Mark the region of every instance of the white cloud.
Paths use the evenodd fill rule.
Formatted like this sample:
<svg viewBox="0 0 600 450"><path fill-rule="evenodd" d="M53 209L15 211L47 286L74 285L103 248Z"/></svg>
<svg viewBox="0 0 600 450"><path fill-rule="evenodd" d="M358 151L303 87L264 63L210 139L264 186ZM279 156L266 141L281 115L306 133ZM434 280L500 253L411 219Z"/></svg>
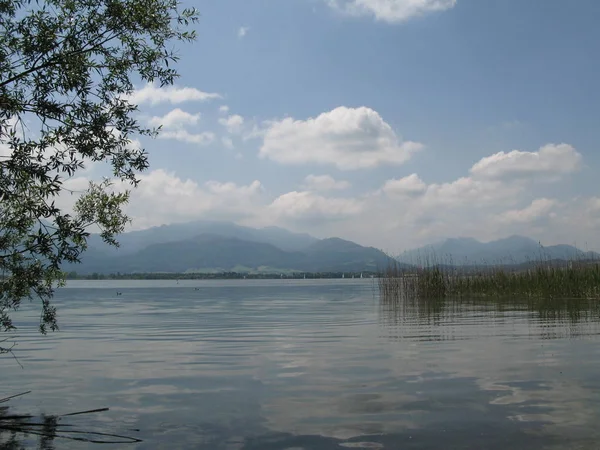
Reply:
<svg viewBox="0 0 600 450"><path fill-rule="evenodd" d="M363 203L357 199L347 198L328 198L309 191L297 192L299 191L292 191L276 198L268 208L270 217L285 223L290 220L295 222L299 221L317 223L327 221L336 221L360 214L363 209Z"/></svg>
<svg viewBox="0 0 600 450"><path fill-rule="evenodd" d="M229 106L225 105L221 105L219 108L219 112L223 114L227 114L229 111Z"/></svg>
<svg viewBox="0 0 600 450"><path fill-rule="evenodd" d="M377 20L393 23L403 22L417 16L419 16L429 13L443 11L453 8L456 4L458 0L325 0L330 7L347 14L355 16L363 16L361 15L373 16Z"/></svg>
<svg viewBox="0 0 600 450"><path fill-rule="evenodd" d="M177 108L164 115L163 117L155 116L149 119L149 125L157 127L162 125L165 128L180 128L186 125L196 125L200 119L200 113L194 114L189 113Z"/></svg>
<svg viewBox="0 0 600 450"><path fill-rule="evenodd" d="M533 189L535 178L518 175L519 182L515 182L515 176L511 171L514 166L504 163L503 158L495 159L494 155L481 161L488 162L482 165L486 170L472 170L471 176L461 177L451 182L426 184L416 173L403 178L386 181L369 202L369 209L365 214L371 223L380 224L371 244L378 245L389 242L401 249L415 247L449 237L470 236L483 240L490 240L514 234L524 234L542 240L546 237L555 243L558 229L578 228L573 223L581 212L570 212L564 215L572 219L568 225L559 222L560 216L554 210L562 203L555 199L537 198ZM524 173L544 174L546 180L558 182L559 178L548 178L547 174L556 174L555 165L548 163L548 156L570 154L566 147L559 151L549 151L550 147L540 152L544 171L539 168L529 169ZM355 223L350 227L354 236L361 236L368 227L363 221L360 225ZM503 161L491 171L491 161ZM525 209L517 207L524 202L531 202ZM529 155L519 162L524 166L529 160ZM567 165L567 172L576 166Z"/></svg>
<svg viewBox="0 0 600 450"><path fill-rule="evenodd" d="M422 148L422 144L414 142L401 142L391 126L385 122L377 112L367 107L352 108L339 107L329 112L323 113L317 117L304 120L296 120L288 118L270 123L264 134L263 143L259 155L263 158L268 158L283 164L302 164L313 163L336 166L341 170L347 170L373 168L385 164L401 164L408 160L412 154Z"/></svg>
<svg viewBox="0 0 600 450"><path fill-rule="evenodd" d="M308 175L305 179L305 188L309 190L315 191L319 191L342 190L347 189L352 186L349 182L341 180L342 181L338 181L329 175Z"/></svg>
<svg viewBox="0 0 600 450"><path fill-rule="evenodd" d="M191 133L184 129L179 129L171 131L163 131L157 136L161 139L170 139L179 141L187 143L191 143L201 145L207 145L211 143L215 140L215 134L211 132L204 132L195 134Z"/></svg>
<svg viewBox="0 0 600 450"><path fill-rule="evenodd" d="M241 38L245 37L250 29L251 28L243 26L238 29L238 37Z"/></svg>
<svg viewBox="0 0 600 450"><path fill-rule="evenodd" d="M427 186L419 177L417 174L412 174L408 176L400 179L394 179L386 181L382 188L382 191L389 195L404 195L413 196L423 194L426 192Z"/></svg>
<svg viewBox="0 0 600 450"><path fill-rule="evenodd" d="M515 202L516 197L523 189L523 185L512 183L509 184L498 181L490 180L480 180L469 177L462 177L454 181L448 183L432 184L428 185L424 198L425 202L433 207L442 207L447 209L466 206L470 208L475 207L482 207L486 205L497 206L501 204L511 204Z"/></svg>
<svg viewBox="0 0 600 450"><path fill-rule="evenodd" d="M0 126L2 129L0 133L0 161L12 157L13 151L6 136L14 132L19 139L31 138L31 136L38 136L38 133L32 132L38 124L34 125L28 120L11 117L3 122ZM77 170L77 174L88 174L107 162L95 161L91 158L82 156L80 153L77 157L84 165ZM42 153L46 158L54 156L59 152L63 153L67 150L67 146L63 143L59 143L51 147L45 147ZM130 139L125 148L136 150L141 148L141 142L137 139ZM105 129L119 138L120 133L116 128L111 126ZM67 180L65 172L59 171L53 171L51 175L58 175L62 180Z"/></svg>
<svg viewBox="0 0 600 450"><path fill-rule="evenodd" d="M172 172L159 169L140 176L141 181L138 187L132 191L131 199L127 207L127 212L133 219L133 228L138 229L170 223L192 220L204 217L227 220L239 220L253 215L261 203L266 203L260 198L263 194L263 187L259 181L255 181L247 185L239 185L235 183L211 181L201 184L189 179L182 179Z"/></svg>
<svg viewBox="0 0 600 450"><path fill-rule="evenodd" d="M369 223L378 225L368 233L367 220L363 221L356 220L351 226L352 236L366 238L371 245L382 247L394 252L400 249L412 248L448 237L465 236L472 236L476 238L485 238L498 231L502 237L507 230L498 230L497 221L489 223L489 219L494 215L508 208L514 208L518 200L526 191L524 184L508 183L491 180L477 180L470 177L462 177L450 182L426 184L418 175L412 174L404 178L388 180L367 201L368 209L364 214Z"/></svg>
<svg viewBox="0 0 600 450"><path fill-rule="evenodd" d="M54 198L56 206L64 212L72 212L75 204L82 194L88 189L90 180L87 176L78 176L64 180L62 187L64 189L62 193Z"/></svg>
<svg viewBox="0 0 600 450"><path fill-rule="evenodd" d="M256 194L262 192L263 188L261 183L257 179L250 184L251 185L245 186L239 186L235 183L231 182L225 182L225 183L214 181L210 181L205 184L211 193L220 194L224 194L239 193L243 194L248 195Z"/></svg>
<svg viewBox="0 0 600 450"><path fill-rule="evenodd" d="M235 114L237 115L231 115L226 118L219 119L219 123L226 128L229 133L234 134L238 134L242 132L244 124L244 119L242 116Z"/></svg>
<svg viewBox="0 0 600 450"><path fill-rule="evenodd" d="M4 159L9 158L12 154L12 150L8 144L0 142L0 159Z"/></svg>
<svg viewBox="0 0 600 450"><path fill-rule="evenodd" d="M500 214L497 218L504 223L531 223L544 217L551 216L553 209L557 206L558 202L554 199L540 198L532 201L530 205L522 209L518 209L510 210Z"/></svg>
<svg viewBox="0 0 600 450"><path fill-rule="evenodd" d="M12 117L0 123L0 158L2 159L10 157L12 154L12 149L9 144L9 139L5 139L5 136L9 136L13 132L21 139L24 137L23 130L24 126L22 122L20 124L16 117Z"/></svg>
<svg viewBox="0 0 600 450"><path fill-rule="evenodd" d="M148 103L152 105L163 103L179 104L184 102L197 101L202 102L222 98L220 94L214 93L206 93L195 88L171 86L163 87L158 87L153 83L148 83L143 88L135 90L131 95L127 97L130 102L134 104L141 104Z"/></svg>
<svg viewBox="0 0 600 450"><path fill-rule="evenodd" d="M269 128L273 125L274 121L265 121L261 124L253 123L252 128L246 132L245 132L243 136L243 140L246 141L256 139L264 139L265 136Z"/></svg>
<svg viewBox="0 0 600 450"><path fill-rule="evenodd" d="M498 179L507 179L541 177L553 178L575 172L580 169L582 157L573 147L567 144L554 145L549 144L534 152L527 152L515 150L508 152L500 152L482 159L473 166L470 171L472 175L479 178Z"/></svg>
<svg viewBox="0 0 600 450"><path fill-rule="evenodd" d="M305 178L302 188L290 192L283 190L274 192L258 181L243 183L212 181L202 183L179 177L165 170L155 170L143 176L139 189L134 190L128 211L135 219L134 226L138 228L202 218L232 220L251 226L277 225L322 237L337 236L380 248L394 253L449 237L470 236L485 241L522 233L545 244L578 242L583 247L600 249L600 239L597 232L600 226L600 198L571 198L568 194L551 198L545 186L538 185L533 178L523 178L516 182L511 178L468 175L442 183L427 183L416 173L394 179L382 180L377 188L356 195L351 191L341 193L334 190L350 186L330 175L310 175ZM557 193L565 181L553 178ZM85 186L85 178L72 180L73 185Z"/></svg>

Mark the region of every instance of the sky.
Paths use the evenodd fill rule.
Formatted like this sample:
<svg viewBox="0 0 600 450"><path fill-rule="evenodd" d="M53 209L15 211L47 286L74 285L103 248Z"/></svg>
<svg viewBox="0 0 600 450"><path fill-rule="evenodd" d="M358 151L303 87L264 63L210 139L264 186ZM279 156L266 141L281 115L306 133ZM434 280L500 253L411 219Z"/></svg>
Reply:
<svg viewBox="0 0 600 450"><path fill-rule="evenodd" d="M546 244L566 243L589 249L600 249L600 171L599 132L600 28L600 2L593 0L206 0L187 3L200 11L197 42L179 45L179 78L170 89L140 84L130 99L139 104L141 122L164 127L158 139L140 141L149 153L150 165L127 207L135 229L201 219L229 220L248 226L279 226L323 238L335 236L395 252L452 237L472 237L486 242L518 233Z"/></svg>

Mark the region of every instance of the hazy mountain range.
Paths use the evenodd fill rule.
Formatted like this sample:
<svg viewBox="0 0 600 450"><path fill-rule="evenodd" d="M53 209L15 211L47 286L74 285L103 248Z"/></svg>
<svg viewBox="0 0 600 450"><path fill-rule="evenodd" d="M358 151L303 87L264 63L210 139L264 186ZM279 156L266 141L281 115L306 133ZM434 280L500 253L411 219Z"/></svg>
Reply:
<svg viewBox="0 0 600 450"><path fill-rule="evenodd" d="M241 226L228 222L198 221L180 224L166 225L145 230L125 233L119 236L120 248L115 249L104 244L98 235L92 235L89 240L89 249L82 255L82 264L63 266L66 271L76 271L81 274L99 273L170 272L253 272L274 273L295 271L300 272L351 272L376 271L387 266L393 260L380 250L338 238L318 239L307 234L295 233L278 227L254 228ZM484 244L472 238L455 238L402 253L397 259L403 265L431 263L440 263L452 265L497 264L515 265L531 261L581 258L579 259L599 258L600 254L593 252L585 252L569 245L558 245L543 247L536 241L522 236L513 236Z"/></svg>
<svg viewBox="0 0 600 450"><path fill-rule="evenodd" d="M307 234L294 233L281 228L273 227L257 229L240 226L227 222L203 221L161 226L145 230L125 233L119 236L120 248L116 250L104 244L98 235L92 235L89 240L89 248L82 256L82 264L64 266L66 271L76 271L81 274L97 273L172 272L263 272L274 273L294 271L303 272L352 272L375 271L388 265L390 258L379 250L337 238L319 240Z"/></svg>
<svg viewBox="0 0 600 450"><path fill-rule="evenodd" d="M571 245L561 245L543 246L538 242L529 238L517 235L502 239L485 243L476 240L472 238L452 238L436 244L429 245L402 253L397 260L409 264L419 264L435 262L451 265L467 265L476 264L480 265L515 264L520 264L533 261L548 260L597 259L600 254L592 251L583 251Z"/></svg>
<svg viewBox="0 0 600 450"><path fill-rule="evenodd" d="M308 234L294 233L279 227L267 227L258 229L238 225L230 222L220 221L195 221L191 222L164 225L143 230L124 233L117 238L120 244L119 252L123 254L133 253L154 244L173 242L191 239L203 234L216 235L248 241L270 244L286 251L296 251L301 250L320 240ZM106 247L99 235L92 235L88 242L90 246L99 249Z"/></svg>

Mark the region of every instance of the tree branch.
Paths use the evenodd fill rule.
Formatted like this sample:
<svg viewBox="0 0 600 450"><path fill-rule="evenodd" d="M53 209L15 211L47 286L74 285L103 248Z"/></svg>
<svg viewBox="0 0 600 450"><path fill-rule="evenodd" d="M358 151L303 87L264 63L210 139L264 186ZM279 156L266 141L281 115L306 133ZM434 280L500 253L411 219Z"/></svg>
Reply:
<svg viewBox="0 0 600 450"><path fill-rule="evenodd" d="M101 47L109 41L118 37L126 31L121 31L88 48L83 48L79 50L76 50L65 55L60 54L52 57L44 63L38 66L34 66L4 81L0 82L0 88L3 88L12 83L28 75L37 71L61 64L62 63L59 59L72 57L91 52ZM102 37L105 33L99 36Z"/></svg>

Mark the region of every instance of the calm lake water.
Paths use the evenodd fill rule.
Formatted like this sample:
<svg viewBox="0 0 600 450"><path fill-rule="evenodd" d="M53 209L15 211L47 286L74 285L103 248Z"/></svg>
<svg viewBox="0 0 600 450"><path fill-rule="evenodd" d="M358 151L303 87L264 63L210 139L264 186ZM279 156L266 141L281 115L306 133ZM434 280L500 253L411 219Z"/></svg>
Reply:
<svg viewBox="0 0 600 450"><path fill-rule="evenodd" d="M144 440L132 445L106 445L101 448L157 449L162 448L273 450L328 449L465 449L598 448L600 444L600 308L593 302L546 302L534 305L516 301L501 305L482 302L399 302L382 305L370 280L345 280L330 281L175 281L72 282L57 292L61 331L44 337L34 332L40 310L28 305L15 316L19 326L16 353L24 369L8 356L1 357L2 383L0 396L30 390L34 392L11 402L11 413L60 414L109 406L111 411L62 419L80 429L121 434ZM23 448L95 448L91 443L55 439L40 443L34 436L15 438Z"/></svg>

